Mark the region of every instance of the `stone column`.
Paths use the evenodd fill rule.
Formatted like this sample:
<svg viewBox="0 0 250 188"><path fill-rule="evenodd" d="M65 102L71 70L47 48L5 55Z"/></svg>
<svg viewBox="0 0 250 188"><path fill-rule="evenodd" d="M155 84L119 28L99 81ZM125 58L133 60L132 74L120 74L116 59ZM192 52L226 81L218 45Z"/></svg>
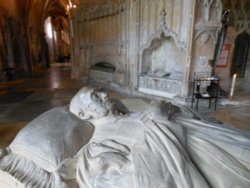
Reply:
<svg viewBox="0 0 250 188"><path fill-rule="evenodd" d="M70 47L71 61L70 59L72 66L72 77L78 79L80 79L80 73L78 60L78 54L75 52L77 52L76 48L77 49L76 41L79 38L75 37L75 28L77 23L76 22L76 18L75 18L73 10L70 10L71 16L70 14L69 21L70 37L71 49Z"/></svg>
<svg viewBox="0 0 250 188"><path fill-rule="evenodd" d="M190 88L191 88L190 79L192 78L191 75L192 61L192 52L194 35L194 31L195 15L196 0L189 0L188 2L184 3L184 7L186 6L189 8L186 8L186 14L189 21L187 22L188 27L186 31L186 32L190 34L186 36L188 37L187 40L186 53L185 64L185 68L184 72L182 88L181 97L184 98L188 96Z"/></svg>
<svg viewBox="0 0 250 188"><path fill-rule="evenodd" d="M128 34L130 37L128 41L128 67L130 74L128 78L129 80L129 86L131 90L135 90L137 88L138 84L138 80L139 56L139 23L140 5L141 1L140 0L134 1L135 0L130 0L129 6L128 8L129 12L128 17L129 20L128 25Z"/></svg>

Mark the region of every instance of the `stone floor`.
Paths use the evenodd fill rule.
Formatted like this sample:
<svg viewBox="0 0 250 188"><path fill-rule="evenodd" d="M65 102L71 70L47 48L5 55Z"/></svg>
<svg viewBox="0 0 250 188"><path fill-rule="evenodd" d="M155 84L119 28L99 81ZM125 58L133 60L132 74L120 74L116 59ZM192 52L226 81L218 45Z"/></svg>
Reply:
<svg viewBox="0 0 250 188"><path fill-rule="evenodd" d="M51 68L37 71L34 73L32 77L28 78L5 82L0 82L0 148L7 146L23 126L43 112L55 107L67 105L72 97L84 84L80 81L71 79L70 73L71 69L69 64L52 64ZM243 97L237 96L232 100L222 99L216 111L209 110L206 108L198 108L201 113L215 117L218 119L250 132L250 94ZM113 92L111 92L111 96L122 99L129 107L135 111L144 109L147 104L148 100L138 98L124 95Z"/></svg>

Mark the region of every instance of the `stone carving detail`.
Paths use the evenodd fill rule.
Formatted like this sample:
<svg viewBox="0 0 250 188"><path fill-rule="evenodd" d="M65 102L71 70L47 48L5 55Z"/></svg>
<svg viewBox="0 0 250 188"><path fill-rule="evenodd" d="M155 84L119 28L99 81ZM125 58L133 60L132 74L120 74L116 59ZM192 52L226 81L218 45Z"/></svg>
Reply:
<svg viewBox="0 0 250 188"><path fill-rule="evenodd" d="M185 42L180 41L177 33L170 29L167 24L166 22L166 18L167 14L165 10L166 9L162 9L160 13L161 18L161 22L160 25L154 34L150 36L146 43L141 47L140 54L142 54L145 49L149 48L152 43L153 39L161 38L162 33L165 37L169 37L173 38L176 44L176 46L180 48L181 49L185 49L186 47L186 46Z"/></svg>
<svg viewBox="0 0 250 188"><path fill-rule="evenodd" d="M148 3L148 5L150 5L154 3L155 3L161 6L163 5L163 0L149 0Z"/></svg>
<svg viewBox="0 0 250 188"><path fill-rule="evenodd" d="M182 78L173 79L171 76L175 77L175 72L182 72L182 63L183 59L182 52L186 49L186 44L179 40L179 36L176 32L169 28L167 21L167 11L163 8L159 13L159 24L158 28L152 35L148 37L147 42L142 46L140 50L141 60L141 67L139 81L139 91L146 93L153 93L160 96L168 97L172 98L173 96L180 95L181 93Z"/></svg>
<svg viewBox="0 0 250 188"><path fill-rule="evenodd" d="M250 10L249 12L250 6L250 1L248 0L243 0L239 1L235 0L231 0L230 2L226 1L223 1L223 7L225 7L227 9L231 10L230 14L231 14L232 25L233 25L237 32L238 33L240 33L246 30L250 31L250 21L249 23L250 17Z"/></svg>
<svg viewBox="0 0 250 188"><path fill-rule="evenodd" d="M205 12L204 10L204 15L203 15L205 19L205 20L207 23L210 19L211 21L211 16L213 9L214 8L221 9L222 5L221 7L221 0L202 0L198 1L198 6L202 7L203 9L204 7ZM221 13L221 10L218 11L220 11L219 13ZM220 14L218 15L220 18Z"/></svg>
<svg viewBox="0 0 250 188"><path fill-rule="evenodd" d="M160 40L162 34L163 35L166 37L172 37L174 40L176 44L176 46L182 49L184 49L186 47L185 43L178 40L178 35L173 31L169 29L167 25L163 24L162 25L162 26L158 28L156 32L152 35L149 38L146 43L146 44L141 47L140 54L142 54L145 49L149 48L152 43L153 40L159 38Z"/></svg>
<svg viewBox="0 0 250 188"><path fill-rule="evenodd" d="M213 39L214 43L216 42L216 37L217 31L213 28L208 28L201 30L197 30L195 33L195 34L194 38L197 39L199 39L202 43L206 44L209 41L210 37Z"/></svg>
<svg viewBox="0 0 250 188"><path fill-rule="evenodd" d="M239 33L245 30L248 31L250 31L250 21L246 21L248 20L244 21L238 21L236 25L236 31L240 32Z"/></svg>
<svg viewBox="0 0 250 188"><path fill-rule="evenodd" d="M121 101L109 98L108 94L102 90L88 86L81 89L72 99L68 107L55 108L40 115L20 131L9 147L0 150L0 187L23 188L105 188L117 187L130 188L164 188L168 187L183 188L225 188L232 187L249 188L250 178L249 162L250 148L249 144L250 134L209 118L204 117L190 108L168 102L153 101L145 106L146 110L139 112L130 112Z"/></svg>
<svg viewBox="0 0 250 188"><path fill-rule="evenodd" d="M123 0L119 0L119 2L118 3L114 3L110 0L108 0L103 4L92 7L90 7L88 8L83 10L83 20L85 21L89 21L103 17L120 13L120 12L124 11L125 7L125 1Z"/></svg>
<svg viewBox="0 0 250 188"><path fill-rule="evenodd" d="M149 89L153 91L155 90L159 91L166 92L170 93L172 95L173 93L173 96L178 95L181 93L181 89L182 83L181 81L168 79L162 78L153 77L149 76L140 76L140 88L145 88Z"/></svg>
<svg viewBox="0 0 250 188"><path fill-rule="evenodd" d="M230 2L224 1L223 2L223 7L227 7L225 8L232 10L232 12L233 16L232 16L235 21L236 24L238 20L249 20L250 18L249 7L250 9L250 4L249 0L243 0L239 1L237 0L231 0Z"/></svg>
<svg viewBox="0 0 250 188"><path fill-rule="evenodd" d="M167 14L165 10L166 9L162 9L160 13L161 19L161 25L166 25L166 18Z"/></svg>
<svg viewBox="0 0 250 188"><path fill-rule="evenodd" d="M200 0L197 5L197 12L198 12L195 28L195 39L197 39L199 38L202 43L206 43L209 39L211 36L215 44L217 35L217 30L219 27L222 10L222 5L220 0Z"/></svg>

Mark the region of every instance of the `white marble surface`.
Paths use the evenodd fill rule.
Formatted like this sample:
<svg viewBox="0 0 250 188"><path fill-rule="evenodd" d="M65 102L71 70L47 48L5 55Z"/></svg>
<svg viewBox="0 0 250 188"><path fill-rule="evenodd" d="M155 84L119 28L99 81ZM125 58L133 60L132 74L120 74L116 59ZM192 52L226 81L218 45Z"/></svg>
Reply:
<svg viewBox="0 0 250 188"><path fill-rule="evenodd" d="M155 102L150 103L143 112L130 112L126 113L122 109L118 109L103 90L90 87L85 87L80 90L71 101L69 108L72 114L64 108L54 109L43 114L21 130L10 146L1 152L0 159L0 185L16 188L27 187L64 188L113 188L117 187L130 188L163 188L168 187L175 188L199 188L204 187L223 188L234 187L249 188L250 182L250 133L239 130L206 118L188 108L169 103ZM52 159L56 162L55 168L50 168ZM85 131L93 126L95 131ZM34 155L33 151L39 151L40 155ZM27 148L26 153L21 148ZM45 159L42 163L39 158Z"/></svg>

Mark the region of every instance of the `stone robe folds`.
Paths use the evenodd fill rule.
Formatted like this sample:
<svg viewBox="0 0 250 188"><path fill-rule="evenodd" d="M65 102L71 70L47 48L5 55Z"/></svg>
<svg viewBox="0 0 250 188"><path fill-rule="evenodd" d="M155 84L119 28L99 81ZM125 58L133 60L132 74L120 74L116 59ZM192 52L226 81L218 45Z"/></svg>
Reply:
<svg viewBox="0 0 250 188"><path fill-rule="evenodd" d="M24 127L17 135L6 151L7 151L5 155L0 156L0 188L74 188L79 187L75 181L75 173L71 173L71 169L75 169L74 161L69 163L83 146L88 142L92 135L94 128L89 122L83 121L78 118L68 111L68 107L61 107L52 109L40 115Z"/></svg>
<svg viewBox="0 0 250 188"><path fill-rule="evenodd" d="M39 116L20 131L8 148L0 153L0 187L17 188L116 188L202 188L210 187L215 188L250 188L250 134L217 122L205 119L197 113L186 107L169 104L162 105L153 104L145 113L129 113L123 116L106 116L98 120L83 121L69 112L67 107L53 109Z"/></svg>
<svg viewBox="0 0 250 188"><path fill-rule="evenodd" d="M244 132L225 126L213 122L202 120L184 107L181 107L183 112L170 121L162 115L162 112L156 113L136 113L125 116L119 119L115 118L108 118L96 123L95 132L89 144L85 146L79 154L77 169L77 181L81 188L115 188L119 187L126 188L202 188L208 187L219 188L250 188L250 173L249 169L250 159L249 133Z"/></svg>

